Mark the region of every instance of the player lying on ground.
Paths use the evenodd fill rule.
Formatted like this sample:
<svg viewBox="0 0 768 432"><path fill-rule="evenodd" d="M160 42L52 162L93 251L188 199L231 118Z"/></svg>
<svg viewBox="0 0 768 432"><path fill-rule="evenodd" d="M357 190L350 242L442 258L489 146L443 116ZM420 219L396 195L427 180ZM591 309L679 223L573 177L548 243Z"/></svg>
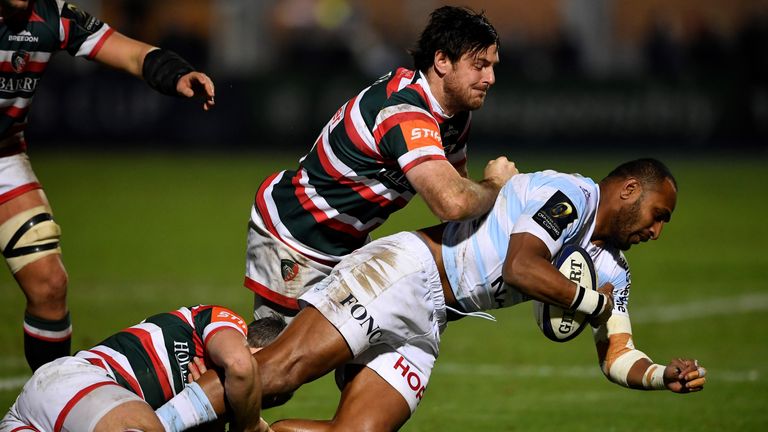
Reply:
<svg viewBox="0 0 768 432"><path fill-rule="evenodd" d="M343 257L370 241L369 234L392 214L406 206L417 192L439 220L463 220L479 216L489 210L500 188L518 170L505 156L488 162L480 182L468 179L467 152L472 111L481 108L490 88L495 82L494 66L499 62L499 36L485 15L464 8L445 6L434 10L413 51L414 69L399 68L388 73L341 106L322 130L308 154L301 158L299 168L274 173L264 180L257 191L249 225L246 264L245 286L254 292L254 319L278 313L290 320L299 310L297 298L325 277Z"/></svg>
<svg viewBox="0 0 768 432"><path fill-rule="evenodd" d="M424 395L439 350L440 336L447 324L448 312L473 316L484 310L512 306L531 298L591 315L596 326L594 335L600 367L611 382L635 389L666 389L680 394L703 389L705 370L693 359L674 359L667 366L655 364L633 345L628 306L631 273L622 252L635 244L658 239L676 206L677 188L674 177L662 163L648 158L624 163L598 183L578 175L546 171L514 176L502 189L490 213L476 220L450 223L378 239L346 257L329 276L300 298L304 308L272 344L256 354L265 396L288 392L345 364L341 400L334 418L328 421L286 420L271 425L275 431L308 430L396 430L406 422ZM584 290L565 277L550 262L566 244L585 248L593 260L602 292ZM221 385L209 372L199 381L202 387Z"/></svg>
<svg viewBox="0 0 768 432"><path fill-rule="evenodd" d="M235 313L224 307L199 305L153 316L108 338L95 347L53 361L39 368L25 385L17 400L0 423L0 432L31 430L42 432L67 431L74 432L139 430L144 431L179 431L216 419L215 410L197 383L186 384L189 364L196 355L208 367L218 368L223 376L225 392L216 394L219 412L223 412L225 399L232 414L230 430L265 431L267 426L259 417L261 403L259 377L252 353L275 338L286 324L279 318L266 318L252 323L246 328L245 322Z"/></svg>
<svg viewBox="0 0 768 432"><path fill-rule="evenodd" d="M70 3L59 0L0 0L0 63L0 205L0 249L26 299L24 315L24 346L26 359L32 370L56 358L70 354L71 322L66 300L68 278L60 254L60 228L53 218L49 202L33 170L26 152L27 145L25 134L30 106L44 71L55 53L65 50L72 56L83 57L142 78L154 89L164 94L202 98L205 111L213 106L214 88L212 81L174 53L124 36L106 24Z"/></svg>

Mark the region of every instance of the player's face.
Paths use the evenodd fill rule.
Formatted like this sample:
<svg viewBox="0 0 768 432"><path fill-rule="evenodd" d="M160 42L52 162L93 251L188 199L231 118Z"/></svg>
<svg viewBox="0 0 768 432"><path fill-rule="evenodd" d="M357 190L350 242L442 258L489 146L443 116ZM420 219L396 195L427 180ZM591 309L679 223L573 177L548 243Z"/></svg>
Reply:
<svg viewBox="0 0 768 432"><path fill-rule="evenodd" d="M634 202L626 204L623 209L616 214L613 225L614 231L613 242L615 246L622 250L628 250L632 245L658 239L665 223L669 221L676 204L676 191L671 181L666 180L656 189L644 190Z"/></svg>
<svg viewBox="0 0 768 432"><path fill-rule="evenodd" d="M495 82L494 66L499 63L498 47L494 44L484 50L473 53L465 53L458 61L453 64L444 78L444 93L446 97L446 111L453 113L479 109L483 104L488 90Z"/></svg>

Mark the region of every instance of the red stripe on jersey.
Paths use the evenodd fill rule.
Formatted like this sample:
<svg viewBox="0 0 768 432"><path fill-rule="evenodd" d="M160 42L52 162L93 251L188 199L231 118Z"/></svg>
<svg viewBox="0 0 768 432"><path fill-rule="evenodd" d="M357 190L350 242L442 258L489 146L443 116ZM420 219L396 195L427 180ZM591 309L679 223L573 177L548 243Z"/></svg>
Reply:
<svg viewBox="0 0 768 432"><path fill-rule="evenodd" d="M170 400L173 396L173 392L170 384L170 380L154 346L150 334L146 330L135 328L129 328L122 331L131 334L138 338L149 357L154 369L159 383L164 394L165 400Z"/></svg>
<svg viewBox="0 0 768 432"><path fill-rule="evenodd" d="M140 386L137 380L114 359L108 355L108 354L93 350L87 350L88 352L96 355L100 357L118 374L126 381L131 388L131 391L139 396L144 399L143 391Z"/></svg>
<svg viewBox="0 0 768 432"><path fill-rule="evenodd" d="M381 157L374 150L368 147L358 132L351 115L353 107L358 97L356 96L347 103L347 105L344 117L344 127L347 136L357 149L361 151L365 155L378 161Z"/></svg>
<svg viewBox="0 0 768 432"><path fill-rule="evenodd" d="M93 384L81 390L71 399L67 402L57 418L54 427L54 432L59 432L62 430L63 424L67 416L75 405L88 394L98 388L107 385L119 385L113 381L106 381Z"/></svg>
<svg viewBox="0 0 768 432"><path fill-rule="evenodd" d="M61 22L64 34L63 40L61 41L60 48L64 50L67 46L69 42L70 30L71 20L63 18L59 21Z"/></svg>
<svg viewBox="0 0 768 432"><path fill-rule="evenodd" d="M423 121L431 124L435 124L435 119L421 112L410 112L397 113L389 117L382 122L374 129L373 133L376 144L379 145L381 140L386 133L393 128L398 126L402 123L408 121ZM436 124L437 130L439 134L439 128Z"/></svg>
<svg viewBox="0 0 768 432"><path fill-rule="evenodd" d="M15 106L9 106L9 107L5 109L3 113L8 116L16 120L20 119L24 117L28 111L28 107L24 108L20 108Z"/></svg>
<svg viewBox="0 0 768 432"><path fill-rule="evenodd" d="M349 187L356 192L367 201L375 203L382 207L386 206L392 201L377 194L370 188L365 185L365 184L353 181L345 176L334 167L329 159L324 147L324 141L321 136L315 146L318 152L318 157L325 171L341 184Z"/></svg>
<svg viewBox="0 0 768 432"><path fill-rule="evenodd" d="M421 85L417 84L410 84L405 88L411 89L417 92L427 104L431 113L437 121L438 123L442 123L445 119L445 118L435 111L424 89Z"/></svg>
<svg viewBox="0 0 768 432"><path fill-rule="evenodd" d="M273 291L269 288L251 279L246 276L244 282L244 286L270 301L288 309L299 310L298 302L297 299L288 297Z"/></svg>
<svg viewBox="0 0 768 432"><path fill-rule="evenodd" d="M416 72L402 67L397 69L394 75L387 84L386 88L387 92L387 99L394 93L400 90L400 82L404 79L412 79Z"/></svg>
<svg viewBox="0 0 768 432"><path fill-rule="evenodd" d="M339 262L319 259L304 254L300 251L286 242L277 231L272 220L266 204L265 196L267 187L273 183L274 179L281 173L275 173L263 181L255 195L255 205L258 211L261 216L267 230L269 232L279 240L286 246L307 258L319 263L329 266L334 266Z"/></svg>
<svg viewBox="0 0 768 432"><path fill-rule="evenodd" d="M10 200L30 191L43 188L40 184L36 182L30 183L20 186L0 195L0 205Z"/></svg>
<svg viewBox="0 0 768 432"><path fill-rule="evenodd" d="M43 62L29 61L25 66L23 70L18 72L26 72L40 73L44 72L46 68L48 63L47 61ZM15 73L17 72L14 68L12 62L2 61L4 62L0 62L0 72L11 73Z"/></svg>
<svg viewBox="0 0 768 432"><path fill-rule="evenodd" d="M33 427L28 425L23 425L25 426L18 427L11 430L10 432L24 431L27 430L32 431L39 432L38 430Z"/></svg>
<svg viewBox="0 0 768 432"><path fill-rule="evenodd" d="M345 233L358 238L364 237L368 233L359 231L352 226L331 218L323 211L315 205L306 193L306 188L300 182L301 171L300 169L291 181L295 189L295 194L303 208L312 215L315 221L337 231Z"/></svg>
<svg viewBox="0 0 768 432"><path fill-rule="evenodd" d="M195 356L200 358L204 358L205 356L204 344L200 336L194 328L193 329L192 335L193 339L193 343L195 351ZM201 305L191 309L191 314L193 322L198 313L202 312L201 311L210 309L213 307L210 305Z"/></svg>
<svg viewBox="0 0 768 432"><path fill-rule="evenodd" d="M407 164L402 168L403 173L407 173L411 169L416 166L424 162L432 160L446 160L445 156L439 155L426 155L415 159Z"/></svg>
<svg viewBox="0 0 768 432"><path fill-rule="evenodd" d="M30 15L28 20L30 21L28 22L45 22L45 20L33 10Z"/></svg>
<svg viewBox="0 0 768 432"><path fill-rule="evenodd" d="M114 33L114 29L113 28L109 28L96 44L93 49L88 55L87 57L88 59L92 59L96 56L103 46L103 45L110 36Z"/></svg>

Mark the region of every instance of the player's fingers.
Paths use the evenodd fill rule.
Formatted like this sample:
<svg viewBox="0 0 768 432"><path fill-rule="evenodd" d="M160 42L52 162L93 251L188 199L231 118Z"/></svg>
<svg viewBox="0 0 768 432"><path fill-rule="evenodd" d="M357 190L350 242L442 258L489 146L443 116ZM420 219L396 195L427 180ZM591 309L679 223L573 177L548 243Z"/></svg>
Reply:
<svg viewBox="0 0 768 432"><path fill-rule="evenodd" d="M690 381L685 384L686 388L691 391L695 391L693 390L698 389L704 388L703 387L706 382L706 378L705 377L701 377Z"/></svg>

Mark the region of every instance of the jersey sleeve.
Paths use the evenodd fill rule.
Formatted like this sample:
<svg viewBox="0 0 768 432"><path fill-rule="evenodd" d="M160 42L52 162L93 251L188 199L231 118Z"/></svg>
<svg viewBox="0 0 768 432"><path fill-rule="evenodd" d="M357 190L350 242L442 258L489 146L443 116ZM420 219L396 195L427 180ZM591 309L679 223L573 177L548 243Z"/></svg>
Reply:
<svg viewBox="0 0 768 432"><path fill-rule="evenodd" d="M376 119L376 124L373 130L373 135L381 154L387 159L396 160L402 171L406 173L415 166L428 160L447 160L442 141L440 129L436 120L424 109L408 103L400 103L387 106L380 111Z"/></svg>
<svg viewBox="0 0 768 432"><path fill-rule="evenodd" d="M529 233L537 237L545 243L552 257L579 231L584 221L583 216L586 212L587 202L582 191L574 184L563 179L558 180L533 188L529 193L521 213L514 225L511 233Z"/></svg>
<svg viewBox="0 0 768 432"><path fill-rule="evenodd" d="M72 56L84 56L91 59L98 53L106 40L114 31L111 27L72 3L65 2L61 0L57 0L57 5L60 11L59 34L60 32L61 49L66 49Z"/></svg>
<svg viewBox="0 0 768 432"><path fill-rule="evenodd" d="M609 251L603 250L595 259L595 267L598 286L608 282L613 285L614 303L613 313L629 317L628 307L631 282L631 275L628 263L626 259L621 251Z"/></svg>
<svg viewBox="0 0 768 432"><path fill-rule="evenodd" d="M204 313L198 313L195 317L196 322L195 327L203 342L204 346L207 346L208 342L212 336L222 329L229 328L236 330L246 337L247 333L247 326L245 321L238 314L227 308L219 306L212 306Z"/></svg>

